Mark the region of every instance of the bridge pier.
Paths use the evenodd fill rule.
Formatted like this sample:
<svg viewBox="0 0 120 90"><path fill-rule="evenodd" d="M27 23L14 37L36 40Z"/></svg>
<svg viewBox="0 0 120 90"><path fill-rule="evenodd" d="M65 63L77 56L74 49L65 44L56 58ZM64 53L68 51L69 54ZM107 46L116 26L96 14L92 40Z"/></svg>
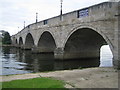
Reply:
<svg viewBox="0 0 120 90"><path fill-rule="evenodd" d="M117 59L113 58L113 64L114 68L119 69L120 69L120 61Z"/></svg>
<svg viewBox="0 0 120 90"><path fill-rule="evenodd" d="M64 58L64 48L60 47L59 47L55 49L54 54L54 58L58 60L63 60Z"/></svg>
<svg viewBox="0 0 120 90"><path fill-rule="evenodd" d="M34 47L31 49L33 53L53 53L54 52L53 49L45 47Z"/></svg>
<svg viewBox="0 0 120 90"><path fill-rule="evenodd" d="M13 44L14 47L19 48L20 46L21 45L15 44Z"/></svg>
<svg viewBox="0 0 120 90"><path fill-rule="evenodd" d="M31 50L32 48L32 46L21 45L20 48L26 50Z"/></svg>

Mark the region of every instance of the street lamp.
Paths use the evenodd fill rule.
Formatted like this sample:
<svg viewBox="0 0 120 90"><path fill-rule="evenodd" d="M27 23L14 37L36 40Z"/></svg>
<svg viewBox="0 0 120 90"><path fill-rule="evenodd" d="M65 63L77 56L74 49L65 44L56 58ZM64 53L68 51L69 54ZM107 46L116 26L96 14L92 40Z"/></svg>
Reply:
<svg viewBox="0 0 120 90"><path fill-rule="evenodd" d="M36 13L36 24L38 21L38 13Z"/></svg>
<svg viewBox="0 0 120 90"><path fill-rule="evenodd" d="M62 20L62 6L63 0L60 0L60 4L61 8L60 13L60 20Z"/></svg>

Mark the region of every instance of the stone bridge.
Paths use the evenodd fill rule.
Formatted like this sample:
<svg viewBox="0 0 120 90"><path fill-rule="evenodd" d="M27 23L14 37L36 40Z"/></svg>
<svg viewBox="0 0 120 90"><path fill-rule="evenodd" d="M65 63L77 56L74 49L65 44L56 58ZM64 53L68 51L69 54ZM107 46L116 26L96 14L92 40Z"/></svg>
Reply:
<svg viewBox="0 0 120 90"><path fill-rule="evenodd" d="M106 2L102 3L85 8L67 13L59 16L54 17L35 23L29 25L15 35L12 36L12 42L14 45L23 49L30 49L34 52L43 53L54 52L54 55L56 59L76 59L80 58L85 59L100 58L100 49L102 45L109 45L111 50L113 54L113 63L116 68L120 67L120 58L119 54L120 48L118 48L118 43L120 40L120 32L118 23L119 19L120 11L119 13L120 7L119 2Z"/></svg>

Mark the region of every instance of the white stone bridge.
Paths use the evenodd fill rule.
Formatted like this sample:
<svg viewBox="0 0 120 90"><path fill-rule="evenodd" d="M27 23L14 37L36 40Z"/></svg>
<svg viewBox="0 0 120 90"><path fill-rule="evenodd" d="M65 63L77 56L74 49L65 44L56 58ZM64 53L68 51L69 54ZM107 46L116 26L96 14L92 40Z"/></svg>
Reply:
<svg viewBox="0 0 120 90"><path fill-rule="evenodd" d="M29 25L15 35L12 36L12 44L23 49L30 49L34 52L44 53L53 52L56 59L78 59L83 58L81 59L88 58L99 58L100 56L100 49L102 45L109 45L111 50L113 54L113 63L116 68L120 67L120 56L118 55L120 51L119 45L118 45L120 41L120 31L119 27L120 27L119 23L120 19L119 20L120 10L120 6L118 2L105 2L96 5L78 10L61 15L63 16L58 16L54 17L35 23Z"/></svg>

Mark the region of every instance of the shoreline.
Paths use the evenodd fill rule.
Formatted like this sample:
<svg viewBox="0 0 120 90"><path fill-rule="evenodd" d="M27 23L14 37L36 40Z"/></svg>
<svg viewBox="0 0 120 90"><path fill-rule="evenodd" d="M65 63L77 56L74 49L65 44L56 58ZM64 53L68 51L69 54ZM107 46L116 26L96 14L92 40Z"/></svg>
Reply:
<svg viewBox="0 0 120 90"><path fill-rule="evenodd" d="M14 47L14 45L0 45L2 47Z"/></svg>
<svg viewBox="0 0 120 90"><path fill-rule="evenodd" d="M71 87L74 88L118 88L118 70L115 69L111 67L98 67L94 68L88 68L82 69L66 70L56 71L48 72L32 73L25 74L11 75L6 76L4 75L0 76L0 82L11 81L13 80L24 79L36 78L41 77L50 77L60 80L64 80L62 81L66 82L67 88Z"/></svg>

